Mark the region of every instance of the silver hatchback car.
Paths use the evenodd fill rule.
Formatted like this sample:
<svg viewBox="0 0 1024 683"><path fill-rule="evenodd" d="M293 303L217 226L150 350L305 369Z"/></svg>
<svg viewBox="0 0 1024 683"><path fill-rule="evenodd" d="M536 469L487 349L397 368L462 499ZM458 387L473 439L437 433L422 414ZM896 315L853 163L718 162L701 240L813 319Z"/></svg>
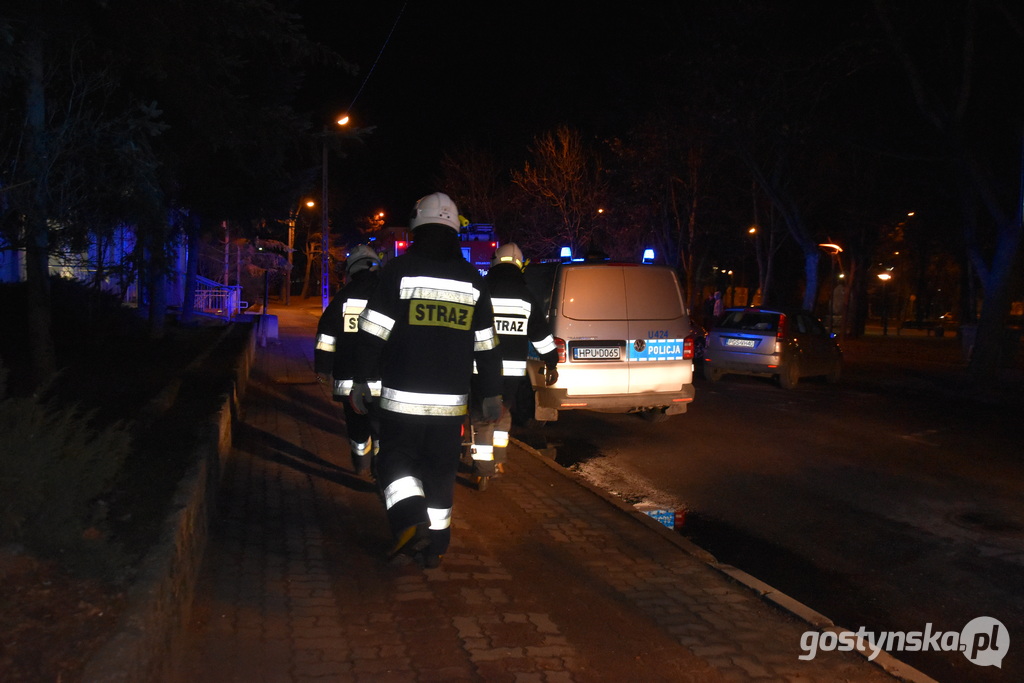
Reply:
<svg viewBox="0 0 1024 683"><path fill-rule="evenodd" d="M842 351L833 336L829 334L819 319L809 312L796 309L774 308L738 308L725 310L721 320L709 332L704 353L705 378L716 381L728 373L776 377L782 388L793 389L802 377L823 376L830 384L840 380L842 369Z"/></svg>

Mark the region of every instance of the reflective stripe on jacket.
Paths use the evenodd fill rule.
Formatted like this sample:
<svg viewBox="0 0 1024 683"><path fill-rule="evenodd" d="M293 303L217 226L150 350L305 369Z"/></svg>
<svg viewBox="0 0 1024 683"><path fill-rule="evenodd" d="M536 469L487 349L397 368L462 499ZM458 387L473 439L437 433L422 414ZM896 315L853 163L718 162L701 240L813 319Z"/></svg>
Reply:
<svg viewBox="0 0 1024 683"><path fill-rule="evenodd" d="M411 251L388 262L381 271L380 282L360 315L355 358L355 378L380 376L382 383L380 407L396 415L439 417L458 417L466 414L471 378L475 361L488 396L501 395L501 358L497 350L498 338L493 327L492 303L482 277L469 263L457 256L435 258Z"/></svg>

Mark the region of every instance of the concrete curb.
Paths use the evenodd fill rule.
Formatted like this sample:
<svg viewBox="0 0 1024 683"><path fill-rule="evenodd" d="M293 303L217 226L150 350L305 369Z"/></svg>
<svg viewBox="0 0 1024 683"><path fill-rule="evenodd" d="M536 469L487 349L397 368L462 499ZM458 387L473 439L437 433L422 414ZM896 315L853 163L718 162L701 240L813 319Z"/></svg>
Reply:
<svg viewBox="0 0 1024 683"><path fill-rule="evenodd" d="M703 562L716 571L757 594L758 596L800 619L818 631L844 632L849 630L835 625L832 620L766 583L731 565L720 563L712 554L615 496L597 487L583 477L560 466L549 457L518 439L510 437L510 441L552 469L571 479L611 505L659 534L662 538ZM896 678L911 683L939 683L934 679L883 651L871 662ZM870 653L864 650L856 650L867 660Z"/></svg>
<svg viewBox="0 0 1024 683"><path fill-rule="evenodd" d="M173 657L178 640L188 619L207 542L211 515L215 505L223 465L231 451L233 417L237 416L255 356L255 338L250 327L245 350L236 363L230 392L224 399L219 410L201 427L192 465L176 489L159 539L141 562L138 575L128 592L126 608L111 639L90 659L83 672L82 683L148 683L166 679L173 666ZM174 401L163 392L154 400L166 411ZM196 359L188 368L197 367L209 352ZM179 381L167 390L176 394L180 385Z"/></svg>

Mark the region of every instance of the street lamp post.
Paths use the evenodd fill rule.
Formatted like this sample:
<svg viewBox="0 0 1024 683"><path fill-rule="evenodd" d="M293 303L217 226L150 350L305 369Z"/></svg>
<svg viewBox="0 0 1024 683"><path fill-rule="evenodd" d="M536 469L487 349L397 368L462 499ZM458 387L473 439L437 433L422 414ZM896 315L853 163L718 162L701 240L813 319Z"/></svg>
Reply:
<svg viewBox="0 0 1024 683"><path fill-rule="evenodd" d="M323 136L322 165L322 197L321 201L322 219L321 264L321 287L322 309L326 310L330 301L330 270L329 247L328 186L328 155L327 140L328 130L325 125ZM346 115L336 121L337 125L342 126L347 125L350 118Z"/></svg>
<svg viewBox="0 0 1024 683"><path fill-rule="evenodd" d="M829 322L828 329L830 336L834 331L834 300L836 287L835 270L836 262L840 254L843 250L838 244L832 243L822 243L817 246L831 254L830 282L829 299Z"/></svg>
<svg viewBox="0 0 1024 683"><path fill-rule="evenodd" d="M882 311L881 315L882 319L882 331L883 335L888 335L887 325L888 321L887 298L887 283L893 277L889 272L884 272L877 275L882 284Z"/></svg>
<svg viewBox="0 0 1024 683"><path fill-rule="evenodd" d="M285 305L290 305L291 282L291 274L293 266L293 259L295 231L299 213L301 209L302 203L297 206L295 211L291 213L288 223L288 249L287 254L288 270L284 292ZM312 200L308 200L304 204L311 209L315 204Z"/></svg>

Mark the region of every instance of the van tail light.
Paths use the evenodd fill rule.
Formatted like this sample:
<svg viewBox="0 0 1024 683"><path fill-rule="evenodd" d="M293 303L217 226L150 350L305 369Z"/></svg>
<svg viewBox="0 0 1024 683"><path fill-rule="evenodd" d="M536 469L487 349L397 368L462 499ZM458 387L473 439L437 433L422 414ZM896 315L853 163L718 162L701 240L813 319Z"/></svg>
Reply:
<svg viewBox="0 0 1024 683"><path fill-rule="evenodd" d="M555 342L557 354L557 363L566 363L566 344L564 340L556 337L554 340Z"/></svg>
<svg viewBox="0 0 1024 683"><path fill-rule="evenodd" d="M683 360L692 360L694 357L694 353L695 345L694 336L692 333L684 338L683 349Z"/></svg>

